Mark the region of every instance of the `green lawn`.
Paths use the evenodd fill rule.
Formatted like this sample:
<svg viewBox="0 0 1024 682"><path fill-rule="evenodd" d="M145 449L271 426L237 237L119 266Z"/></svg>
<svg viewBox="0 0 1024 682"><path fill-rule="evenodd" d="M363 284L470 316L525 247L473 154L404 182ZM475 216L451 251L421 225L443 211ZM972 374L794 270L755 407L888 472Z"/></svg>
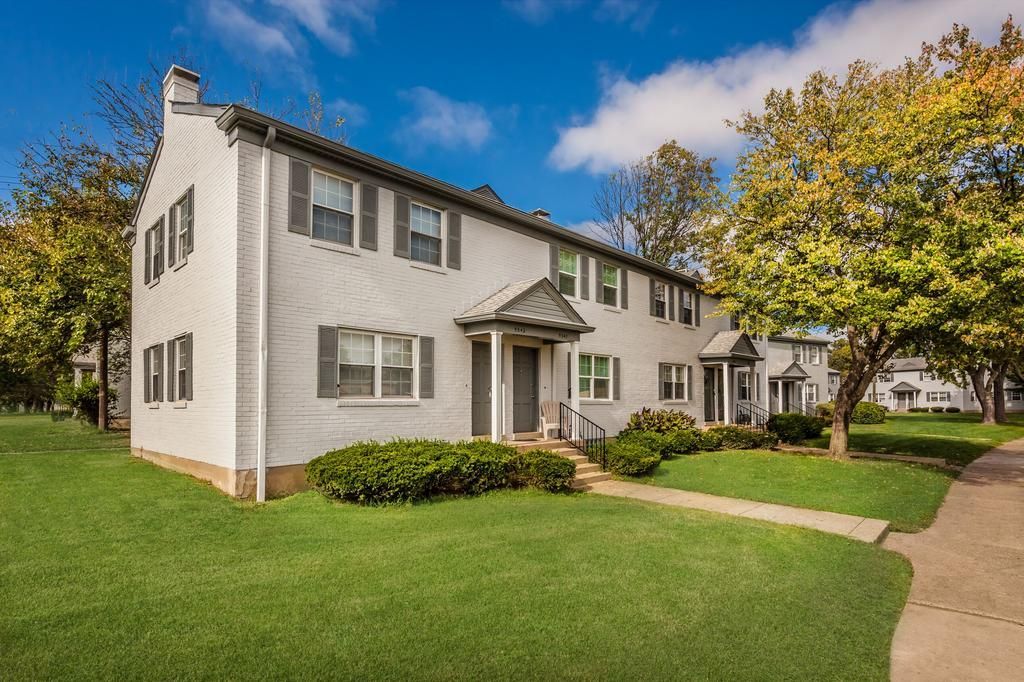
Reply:
<svg viewBox="0 0 1024 682"><path fill-rule="evenodd" d="M885 423L877 425L851 424L848 448L858 451L946 458L952 462L966 465L988 450L1008 441L1024 437L1024 414L1009 414L1010 424L982 425L979 414L954 413L888 413ZM820 438L808 441L804 444L814 447L828 447L830 430L826 429Z"/></svg>
<svg viewBox="0 0 1024 682"><path fill-rule="evenodd" d="M54 425L38 418L0 419L0 571L0 669L5 680L60 678L250 678L471 679L554 678L761 679L887 679L890 642L909 588L910 564L877 546L806 530L585 494L559 495L522 491L390 508L367 508L330 502L311 492L259 506L233 501L201 483L130 457L125 449L87 449L104 443L73 424ZM44 442L51 449L58 442L81 451L23 453Z"/></svg>
<svg viewBox="0 0 1024 682"><path fill-rule="evenodd" d="M891 521L893 530L905 532L919 531L931 524L951 484L952 474L934 468L900 463L862 460L838 461L825 458L780 452L754 451L722 451L683 456L661 462L651 476L638 480L660 486L719 495L871 517Z"/></svg>

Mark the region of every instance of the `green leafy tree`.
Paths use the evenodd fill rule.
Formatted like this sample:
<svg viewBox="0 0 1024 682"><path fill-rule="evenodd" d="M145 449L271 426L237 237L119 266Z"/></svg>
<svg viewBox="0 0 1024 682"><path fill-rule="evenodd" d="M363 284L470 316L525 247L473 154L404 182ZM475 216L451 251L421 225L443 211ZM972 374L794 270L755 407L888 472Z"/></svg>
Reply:
<svg viewBox="0 0 1024 682"><path fill-rule="evenodd" d="M849 371L852 359L848 340L844 338L840 338L834 342L829 357L829 367L840 372L842 377Z"/></svg>
<svg viewBox="0 0 1024 682"><path fill-rule="evenodd" d="M664 144L643 159L623 166L609 175L593 198L597 217L595 231L599 237L620 248L669 267L684 268L691 264L696 237L716 213L722 196L713 169L714 158L703 158L694 152L680 146L673 140Z"/></svg>

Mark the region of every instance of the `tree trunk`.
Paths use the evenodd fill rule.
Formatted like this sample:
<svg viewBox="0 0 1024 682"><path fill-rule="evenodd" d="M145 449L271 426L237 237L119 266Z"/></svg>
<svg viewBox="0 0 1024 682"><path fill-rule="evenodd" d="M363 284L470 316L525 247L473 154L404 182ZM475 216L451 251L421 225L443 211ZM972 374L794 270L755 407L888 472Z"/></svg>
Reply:
<svg viewBox="0 0 1024 682"><path fill-rule="evenodd" d="M979 365L971 368L969 374L975 394L981 408L982 416L982 424L995 424L995 407L994 398L990 383L987 379L988 369L986 365Z"/></svg>
<svg viewBox="0 0 1024 682"><path fill-rule="evenodd" d="M109 385L108 374L109 334L105 326L100 328L99 349L96 366L98 378L98 411L97 426L102 431L106 431L108 427L108 402L107 398Z"/></svg>
<svg viewBox="0 0 1024 682"><path fill-rule="evenodd" d="M995 365L992 383L994 410L994 420L998 423L1007 423L1005 399L1005 381L1008 368L1007 363L1003 362Z"/></svg>
<svg viewBox="0 0 1024 682"><path fill-rule="evenodd" d="M852 418L853 402L849 399L847 391L839 391L836 399L833 413L832 428L829 446L829 456L838 459L847 459L849 427Z"/></svg>

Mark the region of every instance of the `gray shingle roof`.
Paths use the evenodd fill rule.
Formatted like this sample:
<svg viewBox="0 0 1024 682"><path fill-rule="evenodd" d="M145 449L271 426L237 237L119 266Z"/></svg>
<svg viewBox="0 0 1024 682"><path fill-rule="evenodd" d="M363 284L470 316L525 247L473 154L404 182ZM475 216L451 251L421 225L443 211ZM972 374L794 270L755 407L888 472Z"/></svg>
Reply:
<svg viewBox="0 0 1024 682"><path fill-rule="evenodd" d="M895 358L890 361L891 371L922 371L927 370L928 366L927 361L924 357L913 357L911 358Z"/></svg>
<svg viewBox="0 0 1024 682"><path fill-rule="evenodd" d="M716 333L699 353L699 357L707 357L736 355L756 358L760 357L747 334L739 330L721 331Z"/></svg>
<svg viewBox="0 0 1024 682"><path fill-rule="evenodd" d="M772 378L780 377L791 378L806 378L810 376L797 362L793 362L780 374L772 375Z"/></svg>
<svg viewBox="0 0 1024 682"><path fill-rule="evenodd" d="M466 317L496 313L500 311L507 304L536 284L541 278L515 282L507 285L476 304L464 312L460 317Z"/></svg>
<svg viewBox="0 0 1024 682"><path fill-rule="evenodd" d="M892 392L919 392L921 389L909 383L904 381L894 386L889 390Z"/></svg>

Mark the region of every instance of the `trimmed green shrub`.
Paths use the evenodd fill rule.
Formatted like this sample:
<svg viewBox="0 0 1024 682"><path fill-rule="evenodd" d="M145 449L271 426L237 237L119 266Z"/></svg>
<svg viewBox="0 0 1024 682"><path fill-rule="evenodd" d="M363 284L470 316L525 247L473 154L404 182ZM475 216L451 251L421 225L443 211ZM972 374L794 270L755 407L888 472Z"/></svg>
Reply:
<svg viewBox="0 0 1024 682"><path fill-rule="evenodd" d="M908 408L908 412L921 413L925 413L930 411L927 407L910 407L912 408Z"/></svg>
<svg viewBox="0 0 1024 682"><path fill-rule="evenodd" d="M736 426L719 426L707 429L703 434L706 444L714 444L718 447L705 449L734 449L743 450L772 448L778 444L779 439L776 433L771 432L763 433Z"/></svg>
<svg viewBox="0 0 1024 682"><path fill-rule="evenodd" d="M668 435L669 442L668 449L668 453L672 455L679 454L690 454L700 450L703 442L703 433L694 428L677 429Z"/></svg>
<svg viewBox="0 0 1024 682"><path fill-rule="evenodd" d="M944 408L941 406L932 406L930 409L931 412L936 413L940 413L944 411Z"/></svg>
<svg viewBox="0 0 1024 682"><path fill-rule="evenodd" d="M851 420L852 423L861 424L880 424L884 422L886 410L883 406L873 402L858 402L854 408Z"/></svg>
<svg viewBox="0 0 1024 682"><path fill-rule="evenodd" d="M673 455L672 447L673 443L672 438L672 434L663 434L651 431L630 431L622 433L616 440L626 442L637 443L641 445L651 452L656 454L661 458Z"/></svg>
<svg viewBox="0 0 1024 682"><path fill-rule="evenodd" d="M615 474L626 476L641 476L649 473L660 463L661 455L647 448L641 441L620 438L609 443L607 453L608 469Z"/></svg>
<svg viewBox="0 0 1024 682"><path fill-rule="evenodd" d="M950 406L945 408L945 412L948 413L958 413L961 411L959 407Z"/></svg>
<svg viewBox="0 0 1024 682"><path fill-rule="evenodd" d="M661 409L655 410L645 407L631 415L627 424L619 436L636 431L643 431L661 434L668 434L680 429L695 428L697 419L687 413L675 410Z"/></svg>
<svg viewBox="0 0 1024 682"><path fill-rule="evenodd" d="M512 471L511 476L514 484L520 486L529 486L552 492L569 490L576 474L576 467L573 461L556 453L540 449L532 449L526 451L513 453L511 461Z"/></svg>
<svg viewBox="0 0 1024 682"><path fill-rule="evenodd" d="M55 397L58 402L75 410L77 417L84 420L93 425L98 424L99 402L99 383L91 378L83 377L79 384L75 384L71 381L61 382L56 388ZM117 398L117 392L112 387L108 387L107 398L108 414L110 414Z"/></svg>
<svg viewBox="0 0 1024 682"><path fill-rule="evenodd" d="M815 410L817 416L824 419L833 419L835 405L834 401L829 401L829 402L817 404Z"/></svg>
<svg viewBox="0 0 1024 682"><path fill-rule="evenodd" d="M768 429L776 434L783 443L796 444L804 440L820 436L825 425L822 419L798 413L782 413L771 416L768 422Z"/></svg>

